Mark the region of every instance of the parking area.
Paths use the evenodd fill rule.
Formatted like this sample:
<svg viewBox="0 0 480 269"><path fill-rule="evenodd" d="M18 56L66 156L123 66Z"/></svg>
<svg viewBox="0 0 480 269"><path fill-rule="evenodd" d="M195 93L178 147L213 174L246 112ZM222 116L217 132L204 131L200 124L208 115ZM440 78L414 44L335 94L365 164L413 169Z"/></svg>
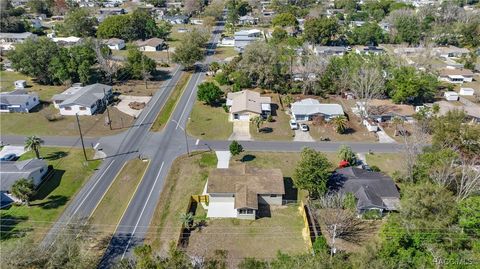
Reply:
<svg viewBox="0 0 480 269"><path fill-rule="evenodd" d="M315 141L310 134L309 131L303 131L299 129L298 128L295 132L294 141L308 142L312 142Z"/></svg>

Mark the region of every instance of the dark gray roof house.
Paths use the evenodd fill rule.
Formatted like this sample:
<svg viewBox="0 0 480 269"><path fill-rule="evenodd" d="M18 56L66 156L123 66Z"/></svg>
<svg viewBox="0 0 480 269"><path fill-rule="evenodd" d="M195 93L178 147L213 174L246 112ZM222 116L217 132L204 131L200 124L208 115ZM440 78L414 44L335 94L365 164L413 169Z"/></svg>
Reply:
<svg viewBox="0 0 480 269"><path fill-rule="evenodd" d="M0 112L23 112L28 113L29 111L40 103L39 96L35 93L29 93L25 90L21 89L18 89L11 92L0 93Z"/></svg>
<svg viewBox="0 0 480 269"><path fill-rule="evenodd" d="M400 196L397 188L394 182L391 178L380 172L375 172L353 167L348 167L346 168L337 169L332 175L328 183L330 191L345 193L353 193L357 200L357 209L359 213L372 209L383 211L388 211L397 210L399 207L399 200Z"/></svg>
<svg viewBox="0 0 480 269"><path fill-rule="evenodd" d="M18 180L23 178L28 179L32 179L35 186L37 187L42 181L44 176L48 170L48 166L45 160L38 159L28 159L30 160L18 161L4 161L0 162L0 192L9 192L13 184Z"/></svg>

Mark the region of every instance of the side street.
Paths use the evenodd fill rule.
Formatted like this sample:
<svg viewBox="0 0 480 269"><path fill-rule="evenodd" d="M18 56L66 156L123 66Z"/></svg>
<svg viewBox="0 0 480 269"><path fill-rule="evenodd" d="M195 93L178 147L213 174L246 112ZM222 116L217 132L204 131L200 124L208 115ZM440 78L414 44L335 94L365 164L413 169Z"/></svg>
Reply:
<svg viewBox="0 0 480 269"><path fill-rule="evenodd" d="M280 1L234 0L102 0L0 0L0 255L0 268L102 268L134 269L157 268L205 269L348 268L477 268L480 260L480 1L374 0Z"/></svg>

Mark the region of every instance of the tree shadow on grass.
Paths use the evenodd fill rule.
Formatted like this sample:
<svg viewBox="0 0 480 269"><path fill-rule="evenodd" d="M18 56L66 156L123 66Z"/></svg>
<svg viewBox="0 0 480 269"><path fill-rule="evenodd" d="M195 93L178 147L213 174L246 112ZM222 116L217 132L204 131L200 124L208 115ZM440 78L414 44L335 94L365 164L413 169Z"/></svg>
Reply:
<svg viewBox="0 0 480 269"><path fill-rule="evenodd" d="M43 159L52 161L60 159L66 157L68 154L68 152L62 151L57 151L55 152L49 153L48 155L43 157Z"/></svg>
<svg viewBox="0 0 480 269"><path fill-rule="evenodd" d="M284 177L284 184L285 192L284 199L285 203L296 203L298 199L298 190L294 185L293 181L291 177Z"/></svg>
<svg viewBox="0 0 480 269"><path fill-rule="evenodd" d="M269 127L264 127L259 129L260 133L271 133L273 132L273 128Z"/></svg>
<svg viewBox="0 0 480 269"><path fill-rule="evenodd" d="M48 172L44 181L43 182L39 187L34 197L33 201L38 200L42 200L44 199L53 191L59 186L62 178L65 172L65 170L61 170L53 169Z"/></svg>
<svg viewBox="0 0 480 269"><path fill-rule="evenodd" d="M6 213L8 214L1 214L0 221L0 241L8 240L9 239L13 238L17 238L25 236L26 233L31 230L31 228L27 228L17 229L17 225L28 220L28 216L16 216Z"/></svg>
<svg viewBox="0 0 480 269"><path fill-rule="evenodd" d="M51 195L53 196L49 196L47 201L39 203L33 204L35 203L31 203L30 206L38 206L42 208L43 209L54 209L64 205L67 203L69 198L67 196L59 195Z"/></svg>
<svg viewBox="0 0 480 269"><path fill-rule="evenodd" d="M246 162L253 161L256 157L256 156L249 154L247 154L243 156L240 160L242 162Z"/></svg>
<svg viewBox="0 0 480 269"><path fill-rule="evenodd" d="M351 128L346 128L346 130L342 133L345 134L353 134L357 131L355 129Z"/></svg>

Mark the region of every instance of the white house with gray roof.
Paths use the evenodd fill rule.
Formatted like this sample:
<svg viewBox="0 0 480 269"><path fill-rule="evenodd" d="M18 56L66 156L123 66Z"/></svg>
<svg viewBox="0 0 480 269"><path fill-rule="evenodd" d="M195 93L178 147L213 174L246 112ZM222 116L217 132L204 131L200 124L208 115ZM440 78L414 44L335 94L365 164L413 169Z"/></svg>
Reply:
<svg viewBox="0 0 480 269"><path fill-rule="evenodd" d="M98 83L82 87L81 85L75 84L61 94L54 95L52 99L55 107L60 110L60 115L93 115L99 111L107 105L112 95L112 87L104 84Z"/></svg>
<svg viewBox="0 0 480 269"><path fill-rule="evenodd" d="M263 34L261 30L257 29L250 29L246 30L242 30L235 32L234 37L234 44L235 50L240 51L238 52L243 52L246 46L255 41L260 40L263 36Z"/></svg>
<svg viewBox="0 0 480 269"><path fill-rule="evenodd" d="M39 96L35 93L29 93L22 89L18 89L11 92L0 93L0 112L20 112L27 113L36 106L40 103Z"/></svg>
<svg viewBox="0 0 480 269"><path fill-rule="evenodd" d="M0 192L9 192L13 184L20 179L25 178L33 181L33 183L37 188L42 182L44 177L48 170L48 166L45 160L38 159L28 159L30 160L18 161L4 161L0 162Z"/></svg>
<svg viewBox="0 0 480 269"><path fill-rule="evenodd" d="M300 101L296 102L291 105L291 110L293 118L298 121L307 121L312 120L313 117L318 116L322 117L327 121L335 117L341 116L345 115L342 106L338 104L321 104L317 99L308 98Z"/></svg>

